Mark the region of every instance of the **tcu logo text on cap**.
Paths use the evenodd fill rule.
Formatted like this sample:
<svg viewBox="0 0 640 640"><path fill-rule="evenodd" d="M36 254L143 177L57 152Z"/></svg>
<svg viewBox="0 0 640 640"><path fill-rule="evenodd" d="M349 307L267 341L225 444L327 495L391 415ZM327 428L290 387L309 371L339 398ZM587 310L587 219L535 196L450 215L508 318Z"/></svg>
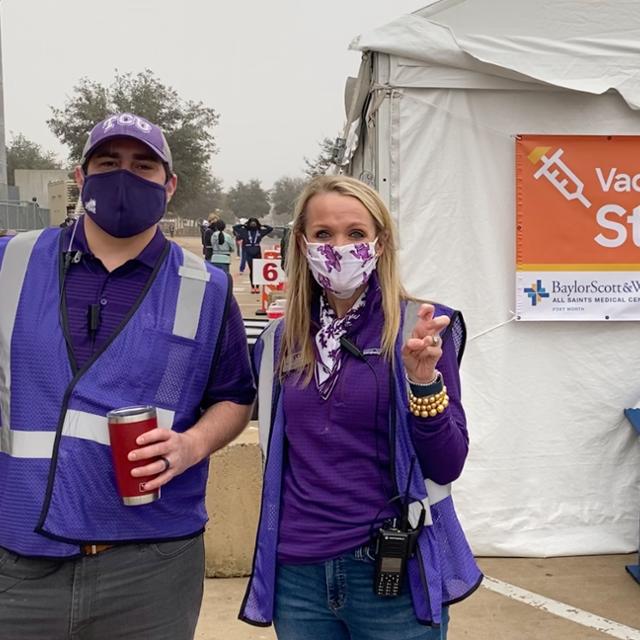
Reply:
<svg viewBox="0 0 640 640"><path fill-rule="evenodd" d="M127 113L123 113L123 114L112 116L107 119L103 122L103 132L106 132L113 128L116 124L124 126L135 126L143 132L148 134L152 129L152 125L147 121L135 115Z"/></svg>

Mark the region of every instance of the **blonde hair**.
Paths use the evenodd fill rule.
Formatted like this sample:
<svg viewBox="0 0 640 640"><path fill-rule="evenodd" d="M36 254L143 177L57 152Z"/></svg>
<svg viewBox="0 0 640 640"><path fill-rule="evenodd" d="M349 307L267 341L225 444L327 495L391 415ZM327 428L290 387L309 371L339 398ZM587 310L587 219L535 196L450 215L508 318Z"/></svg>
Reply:
<svg viewBox="0 0 640 640"><path fill-rule="evenodd" d="M215 223L216 222L220 219L219 215L215 213L210 213L208 216L208 221L210 225Z"/></svg>
<svg viewBox="0 0 640 640"><path fill-rule="evenodd" d="M396 252L397 246L395 227L388 209L376 191L364 183L353 178L341 176L320 176L311 180L302 191L295 205L292 232L286 259L287 281L287 310L285 317L279 364L279 372L281 377L288 371L295 371L305 378L305 384L312 379L315 361L310 314L312 298L320 289L309 270L303 246L307 204L313 196L325 193L333 193L356 198L369 212L376 228L379 246L383 249L376 266L381 292L384 321L381 346L383 355L388 361L393 361L395 342L400 326L400 300L408 297L399 280Z"/></svg>

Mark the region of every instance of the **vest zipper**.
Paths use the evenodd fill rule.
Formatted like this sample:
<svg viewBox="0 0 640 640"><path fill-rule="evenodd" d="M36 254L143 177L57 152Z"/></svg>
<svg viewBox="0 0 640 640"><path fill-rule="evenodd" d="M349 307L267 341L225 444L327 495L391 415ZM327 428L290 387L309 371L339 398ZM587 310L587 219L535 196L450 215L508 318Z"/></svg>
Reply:
<svg viewBox="0 0 640 640"><path fill-rule="evenodd" d="M427 600L429 604L429 608L431 609L431 601L429 591L428 583L426 577L426 573L424 568L424 564L420 547L418 544L416 551L416 559L418 564L421 581L424 589ZM427 622L433 622L433 610L432 613L432 620Z"/></svg>
<svg viewBox="0 0 640 640"><path fill-rule="evenodd" d="M396 403L395 374L393 365L390 364L389 383L390 387L389 391L390 405L389 449L390 465L390 471L392 486L395 490L395 495L402 493L397 484L396 469L396 432L397 426Z"/></svg>

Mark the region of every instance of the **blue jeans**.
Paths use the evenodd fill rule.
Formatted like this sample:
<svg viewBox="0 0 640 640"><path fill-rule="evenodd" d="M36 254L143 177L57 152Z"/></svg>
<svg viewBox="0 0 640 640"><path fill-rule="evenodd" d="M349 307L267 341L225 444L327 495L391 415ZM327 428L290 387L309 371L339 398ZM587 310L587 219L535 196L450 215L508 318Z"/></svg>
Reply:
<svg viewBox="0 0 640 640"><path fill-rule="evenodd" d="M279 565L277 577L274 623L278 640L399 640L447 640L448 609L443 609L441 628L432 628L418 623L415 617L407 580L399 596L385 598L374 595L373 586L375 563L366 546L326 562L308 565Z"/></svg>

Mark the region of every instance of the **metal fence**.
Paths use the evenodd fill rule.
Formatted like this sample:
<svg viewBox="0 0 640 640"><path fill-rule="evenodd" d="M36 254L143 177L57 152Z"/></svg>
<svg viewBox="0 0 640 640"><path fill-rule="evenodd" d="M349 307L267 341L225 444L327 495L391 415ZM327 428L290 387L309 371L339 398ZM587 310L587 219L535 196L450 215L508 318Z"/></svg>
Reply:
<svg viewBox="0 0 640 640"><path fill-rule="evenodd" d="M40 207L36 204L31 202L0 202L0 229L10 229L18 231L23 231L44 228L50 226L50 209Z"/></svg>

